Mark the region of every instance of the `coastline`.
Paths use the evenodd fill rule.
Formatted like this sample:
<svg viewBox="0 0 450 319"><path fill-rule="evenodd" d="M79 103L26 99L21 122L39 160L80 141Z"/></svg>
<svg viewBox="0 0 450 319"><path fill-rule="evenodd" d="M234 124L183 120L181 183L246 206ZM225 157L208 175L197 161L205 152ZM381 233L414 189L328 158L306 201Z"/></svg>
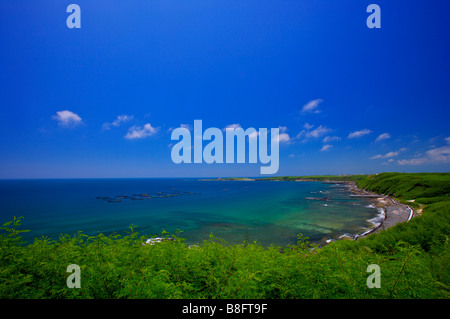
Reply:
<svg viewBox="0 0 450 319"><path fill-rule="evenodd" d="M349 191L354 194L355 197L359 197L370 198L374 206L380 210L380 215L373 227L370 228L359 234L354 235L352 239L355 240L365 237L373 233L377 233L381 231L389 228L399 223L409 221L414 215L414 210L409 206L398 202L390 196L382 194L377 194L358 187L355 181L330 181L327 182L339 184L345 184L349 186Z"/></svg>
<svg viewBox="0 0 450 319"><path fill-rule="evenodd" d="M246 178L239 177L237 178L222 178L212 180L233 181L283 181L306 182L320 182L324 184L339 184L348 186L351 193L354 193L351 196L371 199L372 205L380 211L379 215L368 221L373 223L373 227L369 227L360 233L352 235L348 234L343 234L337 238L323 239L323 241L327 244L333 241L343 239L349 239L356 240L389 228L399 223L409 221L415 214L414 210L409 206L398 202L393 198L387 195L374 193L358 187L356 181L346 180L320 179L310 178L299 178L287 180L280 179Z"/></svg>
<svg viewBox="0 0 450 319"><path fill-rule="evenodd" d="M409 221L415 214L414 210L409 206L398 202L393 198L387 195L374 193L358 187L356 181L346 180L321 179L309 178L299 178L287 180L279 179L240 178L221 178L213 180L232 181L274 181L315 182L320 182L326 184L337 184L346 185L351 193L354 193L351 196L371 199L373 206L379 210L379 215L368 221L373 223L373 227L369 227L360 233L352 235L348 234L343 234L337 238L323 239L323 241L327 244L333 241L343 239L349 239L356 240L389 228L399 223Z"/></svg>

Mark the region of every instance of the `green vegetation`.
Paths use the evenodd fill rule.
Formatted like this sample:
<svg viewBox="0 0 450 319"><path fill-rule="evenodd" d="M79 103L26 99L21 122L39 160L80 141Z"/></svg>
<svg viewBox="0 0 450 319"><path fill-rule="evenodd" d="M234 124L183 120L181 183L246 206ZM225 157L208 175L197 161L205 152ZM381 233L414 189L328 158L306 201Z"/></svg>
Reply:
<svg viewBox="0 0 450 319"><path fill-rule="evenodd" d="M450 201L450 173L384 173L380 174L367 176L358 181L358 187L365 188L374 192L390 195L395 197L401 201L410 200L415 200L415 203L426 204L430 204L440 202Z"/></svg>
<svg viewBox="0 0 450 319"><path fill-rule="evenodd" d="M280 176L260 178L259 178L255 180L265 181L263 180L272 181L294 181L299 180L322 181L358 181L368 176L366 175L313 175L309 176Z"/></svg>
<svg viewBox="0 0 450 319"><path fill-rule="evenodd" d="M212 236L198 246L190 247L185 244L179 234L162 234L177 240L148 245L142 244L148 236L141 236L133 227L124 237L117 234L90 236L81 233L72 237L64 234L56 241L43 237L30 244L22 244L20 234L21 217L4 224L0 238L0 298L7 298L448 298L450 281L448 236L450 231L449 174L411 174L390 173L357 177L358 184L367 189L394 195L404 200L413 199L424 205L423 214L411 220L357 241L340 240L319 249L299 234L298 244L284 247L273 246L266 248L256 243L244 242L238 245L229 245ZM369 264L379 264L381 272L381 288L368 289L366 281L369 274L366 270ZM78 264L81 269L81 288L68 288L65 283L69 275L66 271L69 264Z"/></svg>

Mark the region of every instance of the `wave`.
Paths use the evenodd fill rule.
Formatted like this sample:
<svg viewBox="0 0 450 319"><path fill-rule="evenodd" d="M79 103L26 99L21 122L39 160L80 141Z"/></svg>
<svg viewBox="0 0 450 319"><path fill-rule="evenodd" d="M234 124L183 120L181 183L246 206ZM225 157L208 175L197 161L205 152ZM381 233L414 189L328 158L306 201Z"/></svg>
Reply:
<svg viewBox="0 0 450 319"><path fill-rule="evenodd" d="M385 210L381 208L378 208L378 214L377 216L373 218L368 220L368 222L372 223L376 228L380 226L382 224L386 217Z"/></svg>

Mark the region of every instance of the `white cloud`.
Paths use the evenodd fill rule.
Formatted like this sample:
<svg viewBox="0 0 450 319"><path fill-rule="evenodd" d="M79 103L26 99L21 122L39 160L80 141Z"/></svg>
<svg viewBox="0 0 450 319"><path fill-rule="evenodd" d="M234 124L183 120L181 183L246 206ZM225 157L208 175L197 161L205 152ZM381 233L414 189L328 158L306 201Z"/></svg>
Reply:
<svg viewBox="0 0 450 319"><path fill-rule="evenodd" d="M133 115L127 115L123 114L118 116L117 117L113 122L105 122L102 127L103 129L108 130L112 127L111 126L117 127L121 125L123 123L125 123L133 119Z"/></svg>
<svg viewBox="0 0 450 319"><path fill-rule="evenodd" d="M235 129L240 128L242 128L240 124L229 124L231 125L227 125L223 130L224 131L226 131L227 128Z"/></svg>
<svg viewBox="0 0 450 319"><path fill-rule="evenodd" d="M399 160L396 162L400 165L419 165L424 163L427 162L427 159L423 157L421 158L416 158L408 160L402 159L404 160Z"/></svg>
<svg viewBox="0 0 450 319"><path fill-rule="evenodd" d="M382 159L394 157L398 156L401 153L399 152L403 152L407 150L407 148L402 148L397 151L392 151L387 153L383 155L379 154L372 157L369 159Z"/></svg>
<svg viewBox="0 0 450 319"><path fill-rule="evenodd" d="M314 127L314 125L310 125L309 123L305 123L304 128L305 126L306 130L305 129L299 132L294 139L298 140L303 139L301 142L304 143L311 139L316 139L321 137L332 131L331 129L325 126L321 125L316 128L313 130L310 129Z"/></svg>
<svg viewBox="0 0 450 319"><path fill-rule="evenodd" d="M305 135L308 138L312 137L313 138L317 138L322 136L325 135L331 131L332 130L324 126L321 125L315 129L311 131L306 132Z"/></svg>
<svg viewBox="0 0 450 319"><path fill-rule="evenodd" d="M284 133L287 131L287 127L285 126L280 126L279 128L279 132Z"/></svg>
<svg viewBox="0 0 450 319"><path fill-rule="evenodd" d="M275 138L272 140L277 141L280 143L289 143L290 139L290 136L286 133L282 133L278 135L278 138Z"/></svg>
<svg viewBox="0 0 450 319"><path fill-rule="evenodd" d="M335 136L326 136L323 140L324 144L325 143L336 141L340 141L341 139L341 137Z"/></svg>
<svg viewBox="0 0 450 319"><path fill-rule="evenodd" d="M375 141L378 142L383 140L390 139L391 137L389 133L384 133L382 134L381 134L377 137Z"/></svg>
<svg viewBox="0 0 450 319"><path fill-rule="evenodd" d="M231 125L227 125L222 131L226 132L226 129L231 128L231 129L235 129L242 128L243 129L241 125L239 124L229 124ZM255 129L255 131L249 134L248 137L249 139L253 139L258 137L260 135L259 131ZM287 127L279 127L279 130L282 131L286 131L287 129Z"/></svg>
<svg viewBox="0 0 450 319"><path fill-rule="evenodd" d="M445 146L433 149L432 149L426 152L426 156L433 162L448 163L450 162L450 146Z"/></svg>
<svg viewBox="0 0 450 319"><path fill-rule="evenodd" d="M295 139L301 139L302 137L303 136L307 133L305 132L307 131L303 130L301 131L296 135Z"/></svg>
<svg viewBox="0 0 450 319"><path fill-rule="evenodd" d="M393 152L388 152L388 153L384 155L378 154L380 155L376 155L370 158L371 159L373 159L388 158L397 156L401 153L398 151L391 151Z"/></svg>
<svg viewBox="0 0 450 319"><path fill-rule="evenodd" d="M321 147L321 151L326 151L330 149L330 148L334 146L327 144L325 145L323 145L322 149Z"/></svg>
<svg viewBox="0 0 450 319"><path fill-rule="evenodd" d="M190 124L180 124L181 129L182 128L185 128L189 130L190 131L192 131L193 128L192 127Z"/></svg>
<svg viewBox="0 0 450 319"><path fill-rule="evenodd" d="M288 134L286 133L282 133L280 134L279 135L279 142L289 142L290 138Z"/></svg>
<svg viewBox="0 0 450 319"><path fill-rule="evenodd" d="M158 128L152 127L150 123L146 123L143 127L135 126L131 127L128 132L125 136L126 139L139 139L147 137L156 134L158 130Z"/></svg>
<svg viewBox="0 0 450 319"><path fill-rule="evenodd" d="M194 130L193 129L192 125L188 124L180 124L179 128L180 126L180 128L184 128L190 131ZM172 127L168 127L170 128L166 131L170 132L174 130L174 128Z"/></svg>
<svg viewBox="0 0 450 319"><path fill-rule="evenodd" d="M323 100L321 99L314 99L316 100L312 100L305 104L302 109L302 113L318 113L322 112L318 109L319 104L323 102Z"/></svg>
<svg viewBox="0 0 450 319"><path fill-rule="evenodd" d="M425 155L415 158L411 159L407 159L397 160L398 164L403 165L418 165L426 163L433 163L437 164L442 163L450 163L450 146L441 146L443 147L434 148L427 151Z"/></svg>
<svg viewBox="0 0 450 319"><path fill-rule="evenodd" d="M446 138L445 139L448 144L450 144L450 136Z"/></svg>
<svg viewBox="0 0 450 319"><path fill-rule="evenodd" d="M61 126L68 127L73 127L78 125L82 123L82 121L81 117L77 114L68 110L64 110L62 111L58 111L57 110L56 115L52 116L53 119L57 120L59 125Z"/></svg>
<svg viewBox="0 0 450 319"><path fill-rule="evenodd" d="M359 138L365 135L369 135L368 134L372 133L372 131L367 129L363 129L363 130L353 132L348 135L348 138Z"/></svg>
<svg viewBox="0 0 450 319"><path fill-rule="evenodd" d="M259 135L259 131L256 131L255 129L255 131L251 133L248 135L249 139L253 139L258 137Z"/></svg>

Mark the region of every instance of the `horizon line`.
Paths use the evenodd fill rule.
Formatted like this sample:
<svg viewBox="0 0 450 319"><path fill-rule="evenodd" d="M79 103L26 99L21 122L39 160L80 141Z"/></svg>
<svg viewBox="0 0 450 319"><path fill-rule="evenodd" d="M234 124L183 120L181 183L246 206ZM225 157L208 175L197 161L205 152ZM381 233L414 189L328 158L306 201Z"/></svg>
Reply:
<svg viewBox="0 0 450 319"><path fill-rule="evenodd" d="M255 176L235 176L237 175L229 176L177 176L155 177L25 177L1 178L0 176L0 181L23 180L85 180L114 179L179 179L207 179L230 178L246 178L259 179L275 177L281 177L296 176L301 177L324 176L347 176L370 175L375 175L383 173L391 173L414 174L422 174L426 173L443 174L450 173L450 171L444 172L435 171L429 172L424 171L422 172L405 172L387 171L383 171L385 172L369 173L339 174L315 174L299 175L295 174L287 175Z"/></svg>

